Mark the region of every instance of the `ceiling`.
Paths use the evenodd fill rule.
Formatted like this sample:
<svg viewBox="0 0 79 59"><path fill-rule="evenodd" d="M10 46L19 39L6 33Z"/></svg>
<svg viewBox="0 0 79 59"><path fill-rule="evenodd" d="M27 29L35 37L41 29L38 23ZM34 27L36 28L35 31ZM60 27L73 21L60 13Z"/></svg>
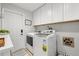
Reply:
<svg viewBox="0 0 79 59"><path fill-rule="evenodd" d="M15 5L25 10L31 11L32 12L43 5L44 4L46 3L12 3Z"/></svg>

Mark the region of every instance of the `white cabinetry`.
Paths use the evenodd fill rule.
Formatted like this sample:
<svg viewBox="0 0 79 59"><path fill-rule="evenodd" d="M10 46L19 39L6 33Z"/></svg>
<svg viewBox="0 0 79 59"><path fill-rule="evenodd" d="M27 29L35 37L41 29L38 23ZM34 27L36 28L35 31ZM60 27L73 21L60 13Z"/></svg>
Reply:
<svg viewBox="0 0 79 59"><path fill-rule="evenodd" d="M77 20L79 19L79 3L65 3L64 6L64 21L68 21Z"/></svg>
<svg viewBox="0 0 79 59"><path fill-rule="evenodd" d="M44 6L40 8L41 12L41 16L39 17L41 17L40 22L40 24L44 24L51 23L51 4L48 4L44 5Z"/></svg>
<svg viewBox="0 0 79 59"><path fill-rule="evenodd" d="M35 12L34 12L33 16L35 17L33 18L35 23L33 24L36 25L48 24L61 22L70 21L75 21L79 19L79 3L54 3L52 4L46 4L40 8ZM38 20L37 21L37 19L38 19Z"/></svg>
<svg viewBox="0 0 79 59"><path fill-rule="evenodd" d="M33 24L35 25L39 25L40 23L41 16L40 18L41 14L41 12L39 8L38 10L36 10L33 14Z"/></svg>
<svg viewBox="0 0 79 59"><path fill-rule="evenodd" d="M58 3L53 3L55 4L46 4L40 8L35 12L33 14L34 25L40 25L54 23L63 21L63 14L64 10L63 12L64 8L63 6L64 6L63 2L62 4Z"/></svg>
<svg viewBox="0 0 79 59"><path fill-rule="evenodd" d="M60 4L62 3L53 3L52 6L52 17L51 15L52 19L52 23L61 22L63 21L63 17L64 11L63 12L64 8L64 3Z"/></svg>
<svg viewBox="0 0 79 59"><path fill-rule="evenodd" d="M33 24L36 25L46 24L51 22L51 4L45 4L45 5L37 10L33 13L33 20L34 20Z"/></svg>

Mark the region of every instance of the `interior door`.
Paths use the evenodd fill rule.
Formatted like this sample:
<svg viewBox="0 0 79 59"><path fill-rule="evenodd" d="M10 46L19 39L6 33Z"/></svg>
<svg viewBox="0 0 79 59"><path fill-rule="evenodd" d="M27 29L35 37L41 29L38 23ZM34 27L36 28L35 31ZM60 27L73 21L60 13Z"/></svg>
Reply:
<svg viewBox="0 0 79 59"><path fill-rule="evenodd" d="M25 46L24 41L25 43L24 38L24 37L25 36L21 35L21 29L25 28L23 26L23 16L19 14L10 12L5 10L4 13L3 26L3 28L8 29L10 32L11 38L13 42L14 46L14 49L12 50L17 50L18 49L26 47Z"/></svg>

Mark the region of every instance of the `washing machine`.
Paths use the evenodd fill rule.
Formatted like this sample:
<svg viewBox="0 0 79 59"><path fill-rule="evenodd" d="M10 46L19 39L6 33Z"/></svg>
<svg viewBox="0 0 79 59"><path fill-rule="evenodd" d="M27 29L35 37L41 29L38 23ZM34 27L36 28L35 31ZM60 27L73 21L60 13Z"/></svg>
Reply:
<svg viewBox="0 0 79 59"><path fill-rule="evenodd" d="M33 45L33 52L34 56L55 56L56 54L56 37L55 30L43 30L45 31L41 31L41 33L39 33L35 34L35 37L33 41L34 42Z"/></svg>

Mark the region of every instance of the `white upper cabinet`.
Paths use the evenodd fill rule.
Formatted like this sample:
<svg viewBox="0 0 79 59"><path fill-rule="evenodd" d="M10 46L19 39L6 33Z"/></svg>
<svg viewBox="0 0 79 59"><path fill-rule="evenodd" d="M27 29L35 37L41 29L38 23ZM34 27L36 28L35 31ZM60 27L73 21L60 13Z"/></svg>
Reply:
<svg viewBox="0 0 79 59"><path fill-rule="evenodd" d="M33 14L33 25L40 25L40 21L41 17L39 16L41 16L41 12L39 8L38 10L36 10Z"/></svg>
<svg viewBox="0 0 79 59"><path fill-rule="evenodd" d="M79 19L79 3L65 3L64 6L64 21L68 21L77 20Z"/></svg>
<svg viewBox="0 0 79 59"><path fill-rule="evenodd" d="M51 22L51 4L46 4L40 8L33 13L33 24L36 25L46 24Z"/></svg>
<svg viewBox="0 0 79 59"><path fill-rule="evenodd" d="M69 21L78 20L79 18L79 3L53 3L51 4L46 4L40 8L35 12L34 12L33 16L34 16L33 20L34 18L34 25L39 25L46 24L55 23Z"/></svg>
<svg viewBox="0 0 79 59"><path fill-rule="evenodd" d="M51 14L52 18L52 23L61 22L63 21L63 17L64 11L63 12L64 8L64 4L62 3L53 3L52 6L52 16Z"/></svg>
<svg viewBox="0 0 79 59"><path fill-rule="evenodd" d="M57 3L51 4L47 3L49 4L46 4L37 10L33 13L33 22L34 20L33 24L36 25L40 25L54 23L63 21L63 14L64 10L63 12L64 6L63 8L64 4Z"/></svg>
<svg viewBox="0 0 79 59"><path fill-rule="evenodd" d="M46 24L51 23L51 4L48 4L44 5L44 6L40 8L41 12L41 16L39 17L41 17L40 22L40 24Z"/></svg>

